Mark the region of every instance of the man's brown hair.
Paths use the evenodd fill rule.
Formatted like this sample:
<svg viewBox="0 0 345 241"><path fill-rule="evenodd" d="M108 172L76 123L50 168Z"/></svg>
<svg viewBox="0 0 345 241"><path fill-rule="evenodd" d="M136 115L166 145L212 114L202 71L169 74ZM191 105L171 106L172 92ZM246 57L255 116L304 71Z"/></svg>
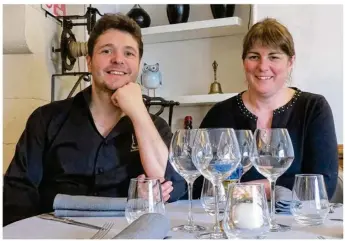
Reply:
<svg viewBox="0 0 345 241"><path fill-rule="evenodd" d="M139 54L139 59L141 59L143 54L143 46L141 30L138 24L133 20L127 16L122 14L106 14L99 19L96 23L90 35L88 42L88 54L91 58L93 54L94 47L99 36L103 34L106 31L110 29L114 29L126 32L130 34L135 39L138 44Z"/></svg>

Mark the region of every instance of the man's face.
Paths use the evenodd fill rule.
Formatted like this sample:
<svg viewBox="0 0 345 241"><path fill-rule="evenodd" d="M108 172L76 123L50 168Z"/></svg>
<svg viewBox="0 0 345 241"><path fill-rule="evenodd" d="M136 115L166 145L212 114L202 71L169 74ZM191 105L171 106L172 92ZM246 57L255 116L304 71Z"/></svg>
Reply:
<svg viewBox="0 0 345 241"><path fill-rule="evenodd" d="M87 56L88 71L92 73L93 83L98 90L104 91L112 93L117 89L122 87L130 82L135 82L137 78L139 70L139 51L138 44L131 34L123 31L112 29L110 29L100 35L96 41L93 52L93 57Z"/></svg>

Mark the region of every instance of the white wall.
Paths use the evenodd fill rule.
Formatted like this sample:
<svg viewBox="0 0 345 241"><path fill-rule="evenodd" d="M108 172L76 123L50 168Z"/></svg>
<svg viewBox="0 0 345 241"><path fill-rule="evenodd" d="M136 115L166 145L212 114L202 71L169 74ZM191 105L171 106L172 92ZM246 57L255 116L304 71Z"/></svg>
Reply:
<svg viewBox="0 0 345 241"><path fill-rule="evenodd" d="M4 15L4 29L3 34L4 44L3 48L5 53L17 53L15 54L3 54L3 96L4 100L3 109L3 172L5 172L13 156L16 144L25 127L27 119L34 109L50 102L51 85L50 80L52 74L61 73L59 58L57 54L52 54L51 47L58 47L60 38L61 30L60 26L52 18L44 16L44 12L38 4L36 5L4 5L3 9ZM57 89L56 94L59 99L65 98L77 79L73 78L62 78L57 83ZM85 14L84 5L67 5L68 14ZM85 41L84 29L75 31L77 38ZM12 34L16 29L20 30L21 34ZM83 63L81 63L81 71L83 71Z"/></svg>
<svg viewBox="0 0 345 241"><path fill-rule="evenodd" d="M287 26L294 38L296 53L296 63L293 70L292 81L292 85L297 87L304 91L316 93L324 95L328 101L332 109L334 118L338 143L343 143L343 9L342 5L257 5L257 16L258 20L268 17L274 17L282 23Z"/></svg>

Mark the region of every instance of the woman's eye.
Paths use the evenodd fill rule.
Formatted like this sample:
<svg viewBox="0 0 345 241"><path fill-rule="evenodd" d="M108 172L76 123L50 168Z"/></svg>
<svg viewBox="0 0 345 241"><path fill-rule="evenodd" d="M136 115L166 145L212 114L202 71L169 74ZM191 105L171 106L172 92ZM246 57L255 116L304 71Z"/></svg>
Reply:
<svg viewBox="0 0 345 241"><path fill-rule="evenodd" d="M271 56L269 57L273 60L276 60L280 58L277 56Z"/></svg>

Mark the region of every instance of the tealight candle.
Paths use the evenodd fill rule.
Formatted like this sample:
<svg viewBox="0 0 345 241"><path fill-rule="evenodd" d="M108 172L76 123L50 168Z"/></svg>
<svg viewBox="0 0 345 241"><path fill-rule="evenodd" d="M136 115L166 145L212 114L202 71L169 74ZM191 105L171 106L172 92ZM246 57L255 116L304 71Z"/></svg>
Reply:
<svg viewBox="0 0 345 241"><path fill-rule="evenodd" d="M237 228L250 229L260 228L264 223L263 214L262 208L257 204L255 203L242 203L235 205L233 208L233 221Z"/></svg>

